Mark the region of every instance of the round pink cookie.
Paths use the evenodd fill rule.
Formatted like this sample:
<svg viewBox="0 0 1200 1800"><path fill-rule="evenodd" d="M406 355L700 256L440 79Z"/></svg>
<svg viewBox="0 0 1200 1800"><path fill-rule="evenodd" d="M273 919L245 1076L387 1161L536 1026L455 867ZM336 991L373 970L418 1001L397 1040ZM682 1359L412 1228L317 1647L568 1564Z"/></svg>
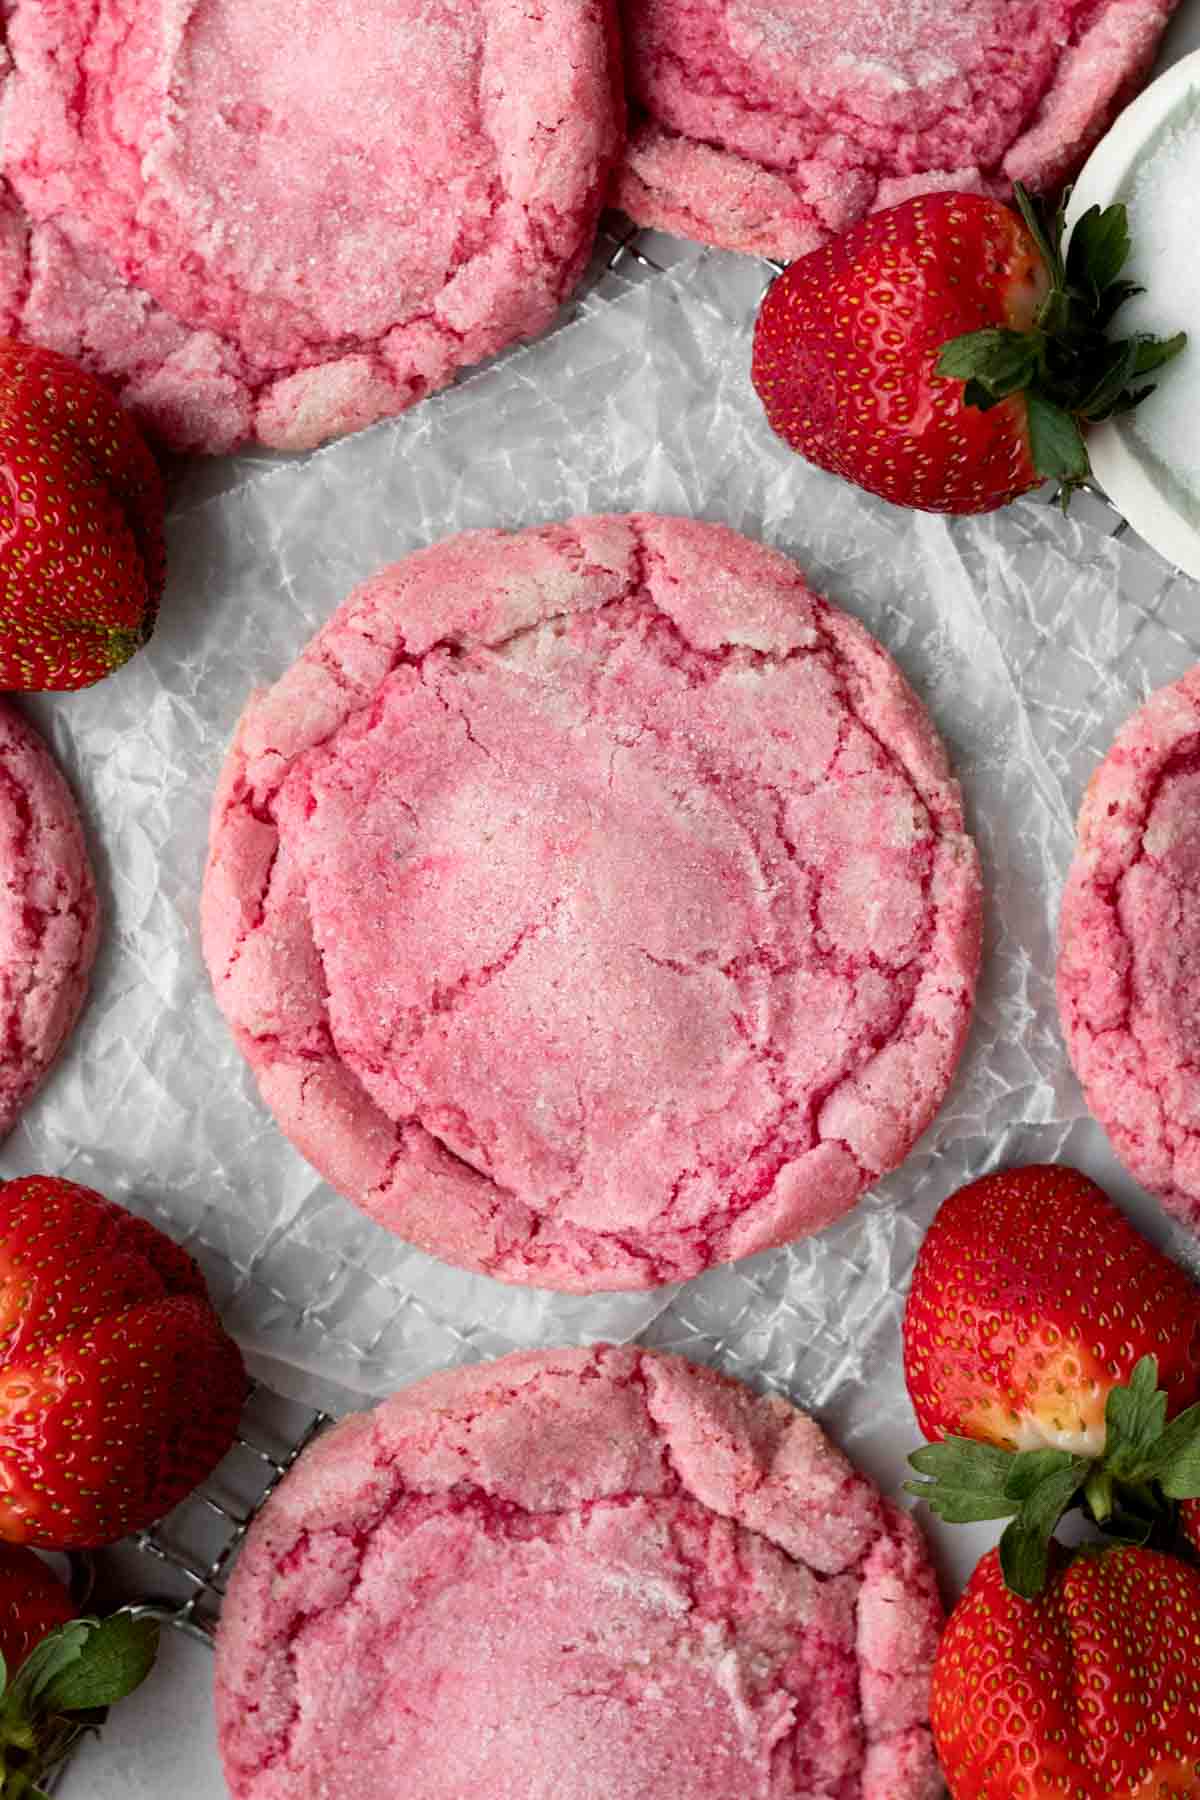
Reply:
<svg viewBox="0 0 1200 1800"><path fill-rule="evenodd" d="M676 1357L606 1348L522 1354L436 1376L341 1424L307 1452L254 1527L230 1583L217 1644L216 1699L219 1741L233 1800L464 1800L789 1800L931 1800L942 1791L927 1726L929 1677L942 1614L924 1544L911 1521L857 1474L807 1415Z"/></svg>
<svg viewBox="0 0 1200 1800"><path fill-rule="evenodd" d="M613 197L635 221L728 248L792 261L874 209L894 205L913 194L940 188L1008 194L1017 179L1034 189L1052 189L1080 166L1088 150L1149 68L1175 0L851 0L623 0L633 129Z"/></svg>
<svg viewBox="0 0 1200 1800"><path fill-rule="evenodd" d="M838 1218L879 1174L898 1163L933 1116L953 1072L968 1023L981 932L978 867L943 751L924 712L885 651L858 625L814 596L788 560L720 526L641 516L588 518L519 533L471 532L409 557L353 593L288 674L245 711L217 794L203 904L204 946L218 998L281 1126L333 1185L402 1236L448 1260L504 1278L578 1291L649 1286L794 1238Z"/></svg>
<svg viewBox="0 0 1200 1800"><path fill-rule="evenodd" d="M98 910L93 878L74 801L49 752L34 731L7 702L0 702L0 1109L0 1137L8 1133L31 1094L43 1078L81 1010L97 942Z"/></svg>
<svg viewBox="0 0 1200 1800"><path fill-rule="evenodd" d="M608 0L324 0L7 0L4 10L9 59L0 130L0 330L54 347L111 379L142 422L173 446L220 452L250 439L280 449L304 449L402 410L481 358L544 327L583 269L620 136L623 109Z"/></svg>
<svg viewBox="0 0 1200 1800"><path fill-rule="evenodd" d="M1129 1169L1175 1215L1200 1233L1200 665L1173 685L1161 689L1125 724L1089 786L1079 818L1077 847L1066 887L1061 916L1057 996L1067 1047L1091 1108Z"/></svg>

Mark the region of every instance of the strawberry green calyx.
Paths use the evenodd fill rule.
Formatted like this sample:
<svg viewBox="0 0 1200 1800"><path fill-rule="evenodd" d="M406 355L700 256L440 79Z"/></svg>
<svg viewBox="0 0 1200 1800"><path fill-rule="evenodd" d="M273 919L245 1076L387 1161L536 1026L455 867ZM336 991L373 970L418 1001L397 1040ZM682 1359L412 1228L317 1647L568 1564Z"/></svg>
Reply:
<svg viewBox="0 0 1200 1800"><path fill-rule="evenodd" d="M1050 1542L1063 1515L1077 1509L1107 1537L1123 1543L1172 1550L1178 1545L1178 1501L1200 1497L1200 1404L1192 1405L1167 1424L1168 1395L1159 1388L1157 1358L1147 1354L1136 1364L1127 1385L1112 1388L1106 1400L1104 1449L1095 1458L1053 1449L1015 1451L952 1434L915 1452L908 1460L921 1479L905 1483L906 1491L924 1500L936 1514L951 1524L1008 1518L1000 1546L1001 1567L1008 1589L1030 1600L1046 1583Z"/></svg>
<svg viewBox="0 0 1200 1800"><path fill-rule="evenodd" d="M132 1692L148 1676L156 1657L159 1629L153 1621L122 1610L105 1619L81 1618L62 1626L40 1641L9 1680L0 1660L0 1677L5 1683L0 1694L0 1800L46 1800L42 1780L66 1756L81 1736L100 1727L109 1707Z"/></svg>
<svg viewBox="0 0 1200 1800"><path fill-rule="evenodd" d="M1061 483L1063 502L1088 479L1090 468L1082 427L1133 409L1154 390L1143 378L1175 357L1187 343L1184 331L1164 339L1140 333L1123 339L1109 336L1109 327L1120 306L1142 289L1121 276L1131 251L1126 206L1090 207L1075 224L1063 256L1065 214L1062 206L1051 219L1018 182L1013 190L1017 207L1045 265L1049 286L1029 330L989 327L951 339L942 347L936 373L964 383L964 403L985 412L1016 393L1025 396L1031 459L1040 475Z"/></svg>

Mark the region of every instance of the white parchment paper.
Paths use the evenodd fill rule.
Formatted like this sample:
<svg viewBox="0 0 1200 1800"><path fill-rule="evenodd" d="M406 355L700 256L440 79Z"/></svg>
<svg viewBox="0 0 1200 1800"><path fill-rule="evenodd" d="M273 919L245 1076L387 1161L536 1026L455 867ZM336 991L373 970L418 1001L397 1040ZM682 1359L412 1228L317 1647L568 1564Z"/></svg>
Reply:
<svg viewBox="0 0 1200 1800"><path fill-rule="evenodd" d="M822 1415L863 1464L894 1489L913 1433L900 1379L898 1322L914 1249L938 1201L962 1180L1013 1157L1056 1154L1082 1114L1060 1043L1053 997L1053 927L1080 789L1120 720L1152 688L1200 658L1200 593L1147 551L1112 539L1110 517L1085 501L1071 520L1033 500L976 523L903 514L805 466L769 435L747 378L750 324L764 274L741 260L689 251L668 273L602 281L557 331L406 416L298 462L240 459L191 472L171 518L171 587L156 639L124 672L87 693L32 702L81 797L105 893L106 934L90 1004L65 1059L0 1156L0 1174L43 1168L87 1181L161 1221L200 1256L242 1342L278 1386L333 1405L386 1392L441 1365L525 1345L639 1334L787 1389ZM974 1030L956 1085L928 1138L849 1218L816 1239L651 1295L565 1299L461 1274L397 1242L324 1186L273 1126L213 1004L198 948L197 905L211 795L235 720L252 686L274 680L355 582L403 553L465 526L523 523L633 507L719 518L790 552L820 589L863 620L894 652L950 745L986 868L987 950Z"/></svg>

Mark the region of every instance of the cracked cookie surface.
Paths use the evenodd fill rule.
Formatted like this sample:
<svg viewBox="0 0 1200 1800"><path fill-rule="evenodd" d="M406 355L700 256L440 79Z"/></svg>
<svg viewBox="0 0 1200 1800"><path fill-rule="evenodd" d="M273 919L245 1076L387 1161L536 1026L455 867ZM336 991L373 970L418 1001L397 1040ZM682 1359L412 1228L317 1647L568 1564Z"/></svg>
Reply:
<svg viewBox="0 0 1200 1800"><path fill-rule="evenodd" d="M4 7L7 54L0 121L0 330L60 349L110 379L143 423L174 447L221 451L246 441L299 450L401 410L512 340L542 330L583 269L621 129L622 107L610 0L372 0L54 0L12 0Z"/></svg>
<svg viewBox="0 0 1200 1800"><path fill-rule="evenodd" d="M1124 725L1089 785L1079 817L1077 846L1062 903L1058 976L1059 1009L1067 1048L1090 1105L1126 1166L1176 1217L1200 1232L1200 1063L1196 1054L1200 1021L1200 667L1159 691Z"/></svg>
<svg viewBox="0 0 1200 1800"><path fill-rule="evenodd" d="M1010 195L1014 180L1048 192L1072 174L1150 66L1176 0L955 0L749 0L622 0L632 121L629 143L615 182L614 200L636 221L723 247L790 261L870 212L938 187Z"/></svg>
<svg viewBox="0 0 1200 1800"><path fill-rule="evenodd" d="M253 1527L232 1578L217 1642L216 1702L220 1745L233 1800L382 1800L402 1790L441 1800L478 1792L502 1800L728 1800L932 1800L941 1790L927 1725L929 1675L941 1618L933 1572L913 1522L879 1496L804 1413L671 1355L605 1347L524 1354L434 1377L339 1425L305 1454Z"/></svg>
<svg viewBox="0 0 1200 1800"><path fill-rule="evenodd" d="M941 1103L966 1034L979 951L979 867L940 742L894 663L862 627L812 594L793 563L723 527L651 516L607 516L516 533L470 532L412 556L357 589L278 684L246 708L216 798L202 909L205 951L218 999L281 1127L334 1187L422 1249L504 1279L578 1291L652 1286L820 1229L902 1159Z"/></svg>
<svg viewBox="0 0 1200 1800"><path fill-rule="evenodd" d="M11 1130L27 1100L43 1078L81 1011L98 938L98 910L94 881L74 801L46 746L26 722L7 702L0 702L0 1005L0 1138Z"/></svg>

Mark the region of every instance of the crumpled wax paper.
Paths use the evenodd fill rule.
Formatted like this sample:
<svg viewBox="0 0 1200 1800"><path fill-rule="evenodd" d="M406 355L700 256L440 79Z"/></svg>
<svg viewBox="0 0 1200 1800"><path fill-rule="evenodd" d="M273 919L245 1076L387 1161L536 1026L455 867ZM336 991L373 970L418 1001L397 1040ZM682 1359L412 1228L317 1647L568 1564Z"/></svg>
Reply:
<svg viewBox="0 0 1200 1800"><path fill-rule="evenodd" d="M510 354L414 412L299 461L240 458L191 470L172 511L170 592L154 642L122 673L86 693L31 702L81 797L103 888L106 928L89 1007L57 1071L3 1150L0 1174L45 1168L91 1183L160 1221L199 1256L256 1367L290 1393L335 1406L386 1392L439 1366L527 1345L640 1335L786 1389L825 1418L864 1465L894 1489L912 1432L898 1367L901 1299L920 1234L948 1190L1006 1159L1054 1155L1077 1126L1083 1106L1060 1043L1053 993L1053 928L1082 786L1120 721L1148 691L1200 658L1200 591L1143 548L1111 537L1112 515L1086 498L1071 518L1034 499L977 522L902 513L804 465L770 435L748 381L750 326L766 272L738 258L678 250L670 272L604 277L545 341ZM198 945L197 908L211 794L237 717L252 686L272 682L351 587L382 564L465 526L529 524L575 513L639 508L719 518L792 554L818 588L864 621L896 655L947 740L986 867L988 935L975 1024L958 1078L936 1123L912 1156L844 1221L812 1240L646 1295L564 1298L464 1274L407 1248L322 1184L274 1126L212 1000Z"/></svg>

